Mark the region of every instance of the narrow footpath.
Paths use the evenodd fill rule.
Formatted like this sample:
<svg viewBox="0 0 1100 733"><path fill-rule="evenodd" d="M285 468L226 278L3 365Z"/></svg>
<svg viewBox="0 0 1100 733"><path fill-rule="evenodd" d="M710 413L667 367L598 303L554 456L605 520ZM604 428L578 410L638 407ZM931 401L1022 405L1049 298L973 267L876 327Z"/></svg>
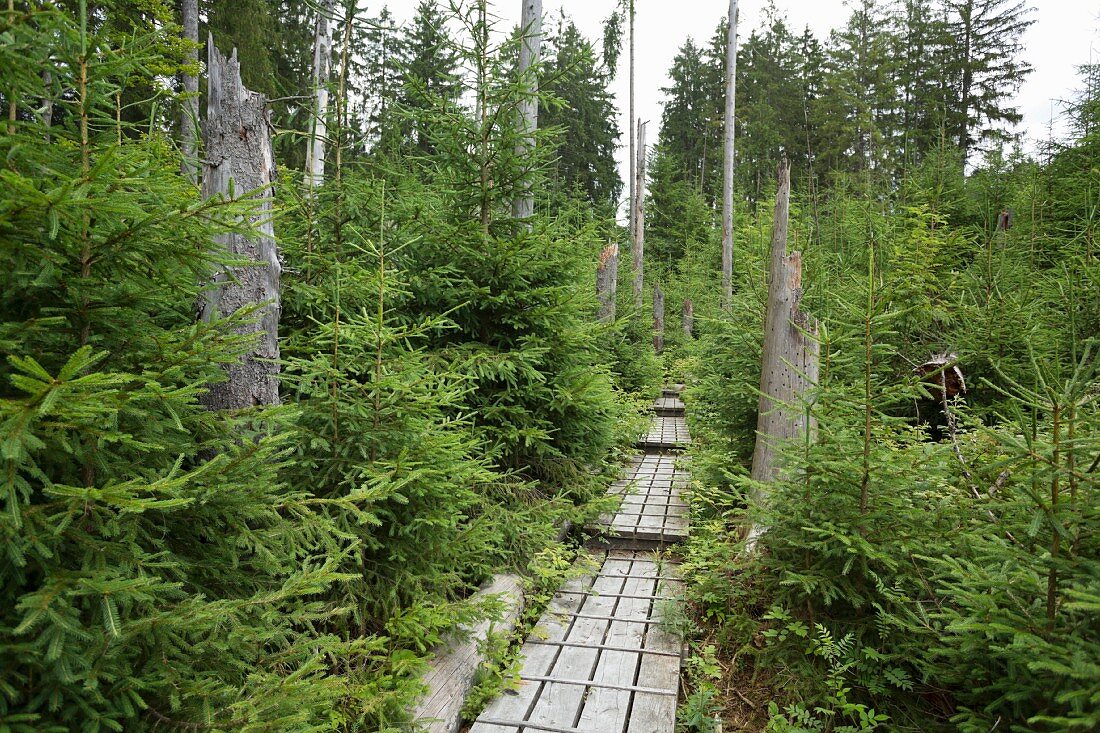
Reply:
<svg viewBox="0 0 1100 733"><path fill-rule="evenodd" d="M672 387L655 402L653 428L637 443L642 453L633 458L611 492L623 496L616 513L602 517L590 530L599 535L579 561L593 570L562 585L521 650L523 661L519 690L499 697L480 715L469 733L674 733L683 641L662 623L670 603L676 603L682 585L678 579L678 563L668 550L689 536L689 513L681 492L687 483L688 473L677 464L689 441L679 387Z"/></svg>

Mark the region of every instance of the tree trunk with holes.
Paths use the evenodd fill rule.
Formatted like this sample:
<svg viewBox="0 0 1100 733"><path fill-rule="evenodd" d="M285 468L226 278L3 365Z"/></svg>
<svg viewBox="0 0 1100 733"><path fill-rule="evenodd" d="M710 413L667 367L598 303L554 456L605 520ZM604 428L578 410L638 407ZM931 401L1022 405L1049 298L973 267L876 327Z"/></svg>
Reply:
<svg viewBox="0 0 1100 733"><path fill-rule="evenodd" d="M229 266L216 273L205 290L200 305L200 318L207 322L222 320L244 309L257 309L251 318L233 328L236 333L252 337L251 345L238 361L227 366L228 380L211 386L202 401L209 409L230 410L279 403L278 383L279 359L278 324L280 311L279 288L281 270L272 224L272 183L275 173L266 98L242 85L236 51L228 59L217 50L212 37L208 39L209 104L204 125L205 158L202 190L205 198L246 200L253 205L251 215L252 232L219 235L213 244L232 258L249 264Z"/></svg>
<svg viewBox="0 0 1100 733"><path fill-rule="evenodd" d="M331 70L335 6L334 0L326 0L318 6L315 27L312 79L314 101L310 123L310 134L307 140L305 176L305 184L310 188L323 185L326 155L328 109L329 105L329 86Z"/></svg>
<svg viewBox="0 0 1100 733"><path fill-rule="evenodd" d="M193 182L197 182L199 167L197 159L198 151L199 99L199 80L197 74L183 74L182 79L182 90L185 96L181 104L180 117L180 125L182 161L182 173ZM181 20L184 38L194 45L187 51L187 60L190 65L198 68L199 60L198 35L198 0L181 0Z"/></svg>
<svg viewBox="0 0 1100 733"><path fill-rule="evenodd" d="M801 310L802 285L801 256L799 252L787 253L790 177L789 165L785 160L779 168L779 187L775 208L768 277L768 293L758 411L758 424L751 476L756 484L750 506L751 527L749 537L750 549L767 528L754 516L768 501L768 485L780 479L782 474L781 449L784 443L812 439L816 425L805 404L807 393L817 382L819 370L819 349L816 320Z"/></svg>
<svg viewBox="0 0 1100 733"><path fill-rule="evenodd" d="M611 242L601 252L598 263L596 283L599 306L599 319L606 321L615 321L616 308L618 257L619 249L617 243Z"/></svg>
<svg viewBox="0 0 1100 733"><path fill-rule="evenodd" d="M535 147L535 139L534 134L537 129L538 103L536 96L538 89L538 83L532 70L538 63L540 54L542 33L542 0L522 0L521 25L523 39L520 49L518 71L519 79L528 81L528 93L520 103L520 128L521 136L516 148L517 156L522 162ZM525 178L520 185L513 203L513 217L525 220L534 214L534 195L529 178Z"/></svg>

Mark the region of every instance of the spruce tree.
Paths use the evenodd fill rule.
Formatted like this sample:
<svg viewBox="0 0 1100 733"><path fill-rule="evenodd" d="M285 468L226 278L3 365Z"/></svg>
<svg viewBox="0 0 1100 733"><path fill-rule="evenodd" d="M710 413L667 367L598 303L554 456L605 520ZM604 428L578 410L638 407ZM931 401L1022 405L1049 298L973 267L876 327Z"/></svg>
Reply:
<svg viewBox="0 0 1100 733"><path fill-rule="evenodd" d="M163 41L153 33L132 38L123 52L81 4L76 18L50 5L3 17L0 87L17 110L38 108L42 73L49 70L62 93L52 99L58 113L50 129L29 114L1 130L0 217L0 343L7 359L0 366L1 562L0 665L4 670L0 718L9 730L141 731L167 727L324 730L352 686L330 674L329 655L358 659L363 650L311 630L313 621L341 613L315 599L342 579L307 537L330 536L332 559L345 552L345 544L299 490L288 489L277 476L286 456L288 423L277 413L247 410L238 415L207 411L198 398L249 345L230 328L245 312L216 325L195 322L199 291L218 265L214 236L242 229L243 205L199 201L170 142L147 119L141 136L117 120L117 94L135 77L144 78Z"/></svg>
<svg viewBox="0 0 1100 733"><path fill-rule="evenodd" d="M1019 111L1009 102L1031 70L1031 65L1019 58L1023 33L1033 22L1026 0L943 0L948 13L947 28L953 40L948 49L946 60L950 83L950 93L946 123L962 152L964 161L987 140L1004 136L1003 124L1016 124L1021 118Z"/></svg>
<svg viewBox="0 0 1100 733"><path fill-rule="evenodd" d="M576 189L608 216L614 211L622 191L622 184L614 156L620 134L615 119L614 101L608 89L611 78L611 72L598 57L593 44L583 37L573 22L563 17L549 40L550 47L544 69L542 88L549 99L539 111L539 126L558 129L560 137L550 175L553 184L566 192Z"/></svg>

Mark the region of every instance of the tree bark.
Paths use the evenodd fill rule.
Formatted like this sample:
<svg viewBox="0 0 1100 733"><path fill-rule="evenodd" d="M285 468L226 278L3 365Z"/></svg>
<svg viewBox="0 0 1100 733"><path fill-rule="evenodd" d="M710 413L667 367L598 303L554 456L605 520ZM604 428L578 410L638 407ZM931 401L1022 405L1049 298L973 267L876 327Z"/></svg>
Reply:
<svg viewBox="0 0 1100 733"><path fill-rule="evenodd" d="M529 82L529 89L520 104L520 127L521 136L516 148L516 153L522 165L526 166L525 158L534 149L535 143L534 133L537 129L538 101L536 95L538 91L538 81L531 68L538 64L541 47L542 0L522 0L521 29L523 39L520 49L518 71L519 79ZM529 178L525 177L513 202L513 217L525 220L534 214L534 195Z"/></svg>
<svg viewBox="0 0 1100 733"><path fill-rule="evenodd" d="M596 286L599 303L599 319L606 321L614 321L616 316L616 305L618 261L619 248L617 243L611 242L603 250L600 255L597 270Z"/></svg>
<svg viewBox="0 0 1100 733"><path fill-rule="evenodd" d="M685 336L690 340L693 336L694 316L693 303L692 299L684 299L682 306L682 328Z"/></svg>
<svg viewBox="0 0 1100 733"><path fill-rule="evenodd" d="M639 310L643 307L644 297L643 293L644 283L644 232L645 226L644 215L645 166L646 162L645 123L638 121L638 130L637 157L635 163L635 192L632 206L634 223L632 248L633 262L633 292L635 308Z"/></svg>
<svg viewBox="0 0 1100 733"><path fill-rule="evenodd" d="M217 273L203 293L199 318L208 322L228 317L242 309L257 308L256 316L236 326L234 332L255 339L238 361L227 366L228 380L211 386L202 401L208 408L218 410L246 408L257 405L278 404L279 344L278 340L280 264L272 225L272 184L275 173L266 98L245 88L240 77L240 68L235 49L228 60L215 47L212 37L208 38L208 107L204 127L205 157L203 181L203 198L252 199L255 203L251 216L252 232L218 235L214 244L228 256L249 264L227 266Z"/></svg>
<svg viewBox="0 0 1100 733"><path fill-rule="evenodd" d="M750 507L750 518L768 501L767 485L781 479L780 449L785 442L812 439L816 426L804 403L807 391L817 383L819 370L819 346L816 320L801 311L801 254L797 252L786 253L790 190L790 166L785 160L780 166L769 266L768 295L763 348L757 433L751 473L755 486ZM755 518L749 533L749 549L767 529Z"/></svg>
<svg viewBox="0 0 1100 733"><path fill-rule="evenodd" d="M722 306L727 309L731 307L732 299L734 231L733 227L735 155L735 111L738 4L737 0L730 0L726 66L723 177L723 222L721 264L722 272Z"/></svg>
<svg viewBox="0 0 1100 733"><path fill-rule="evenodd" d="M665 296L658 282L654 287L653 302L654 333L653 338L654 348L657 354L662 353L664 348L665 310Z"/></svg>
<svg viewBox="0 0 1100 733"><path fill-rule="evenodd" d="M630 196L628 209L629 231L633 239L635 229L634 217L635 213L634 208L636 194L636 150L635 113L635 13L634 0L628 0L629 46L629 140L629 178Z"/></svg>
<svg viewBox="0 0 1100 733"><path fill-rule="evenodd" d="M315 30L312 77L312 82L314 93L314 103L309 135L307 142L305 172L305 183L310 188L323 185L326 155L328 108L329 104L329 84L331 72L332 50L335 10L335 0L325 0L318 6Z"/></svg>
<svg viewBox="0 0 1100 733"><path fill-rule="evenodd" d="M181 106L180 119L182 163L181 168L183 175L196 184L200 167L197 160L198 151L199 103L199 79L197 74L185 74L181 77L184 96ZM192 44L187 53L187 60L193 66L197 67L199 62L198 29L198 0L181 0L181 16L184 38Z"/></svg>

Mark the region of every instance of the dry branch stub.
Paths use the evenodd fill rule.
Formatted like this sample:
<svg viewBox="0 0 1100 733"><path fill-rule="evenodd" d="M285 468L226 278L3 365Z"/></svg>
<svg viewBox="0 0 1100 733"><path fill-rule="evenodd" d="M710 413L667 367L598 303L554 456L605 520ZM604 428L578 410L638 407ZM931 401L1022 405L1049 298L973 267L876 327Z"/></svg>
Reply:
<svg viewBox="0 0 1100 733"><path fill-rule="evenodd" d="M229 317L242 309L257 308L256 316L234 327L236 333L255 337L252 346L238 361L227 366L228 381L212 385L201 400L209 409L238 409L278 403L279 344L278 339L280 266L272 222L272 186L275 170L270 134L271 127L265 97L244 87L235 49L228 59L218 51L211 35L208 40L209 102L204 126L205 158L202 188L204 197L254 201L251 217L252 232L219 235L213 243L231 257L249 263L221 268L204 290L200 305L200 318L207 322Z"/></svg>

